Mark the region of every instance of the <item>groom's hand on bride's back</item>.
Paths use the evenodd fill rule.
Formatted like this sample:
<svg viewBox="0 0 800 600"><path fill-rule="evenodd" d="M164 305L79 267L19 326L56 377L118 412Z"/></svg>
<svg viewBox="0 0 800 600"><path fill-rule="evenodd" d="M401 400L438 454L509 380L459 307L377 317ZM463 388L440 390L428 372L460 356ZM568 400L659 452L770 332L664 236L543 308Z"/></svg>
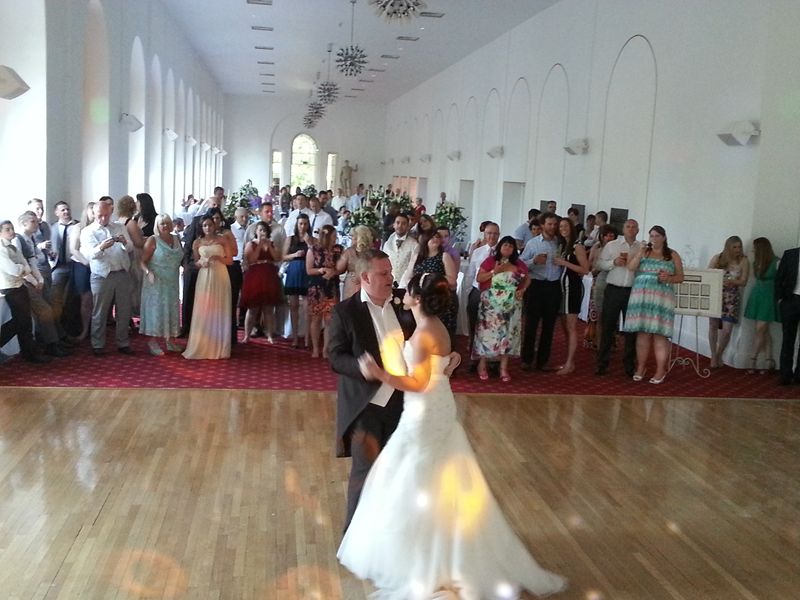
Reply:
<svg viewBox="0 0 800 600"><path fill-rule="evenodd" d="M449 355L450 360L447 367L444 369L444 373L447 377L451 377L454 372L460 364L462 359L460 354L456 351L452 351Z"/></svg>

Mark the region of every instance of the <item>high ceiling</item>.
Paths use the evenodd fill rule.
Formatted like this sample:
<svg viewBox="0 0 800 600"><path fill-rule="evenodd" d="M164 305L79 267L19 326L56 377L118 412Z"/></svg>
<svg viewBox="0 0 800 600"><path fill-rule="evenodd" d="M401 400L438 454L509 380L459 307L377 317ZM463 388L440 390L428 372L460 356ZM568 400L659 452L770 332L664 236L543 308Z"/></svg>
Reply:
<svg viewBox="0 0 800 600"><path fill-rule="evenodd" d="M162 0L226 93L306 99L319 74L324 81L327 74L328 45L332 42L331 79L339 84L341 94L372 102L389 102L537 13L554 4L559 0L426 0L425 12L444 13L442 17L418 17L402 23L387 22L367 0L356 0L354 42L364 49L370 62L358 77L345 77L335 69L336 50L350 42L351 0ZM417 41L397 40L399 36L418 37ZM273 31L253 30L253 26L268 27ZM267 46L273 50L258 50L255 46ZM381 58L383 54L399 58Z"/></svg>

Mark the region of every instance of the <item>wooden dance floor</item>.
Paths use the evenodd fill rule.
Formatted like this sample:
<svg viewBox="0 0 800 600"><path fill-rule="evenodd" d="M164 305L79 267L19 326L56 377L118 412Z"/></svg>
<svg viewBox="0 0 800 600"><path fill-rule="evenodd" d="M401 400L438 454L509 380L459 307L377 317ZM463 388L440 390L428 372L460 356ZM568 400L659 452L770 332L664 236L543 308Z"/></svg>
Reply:
<svg viewBox="0 0 800 600"><path fill-rule="evenodd" d="M339 566L335 557L342 521L348 461L333 457L334 402L332 394L264 391L0 389L0 596L4 599L188 599L364 600L372 589ZM570 589L556 598L580 600L778 600L800 598L800 401L638 398L458 396L460 414L493 491L514 528L542 565L570 579Z"/></svg>

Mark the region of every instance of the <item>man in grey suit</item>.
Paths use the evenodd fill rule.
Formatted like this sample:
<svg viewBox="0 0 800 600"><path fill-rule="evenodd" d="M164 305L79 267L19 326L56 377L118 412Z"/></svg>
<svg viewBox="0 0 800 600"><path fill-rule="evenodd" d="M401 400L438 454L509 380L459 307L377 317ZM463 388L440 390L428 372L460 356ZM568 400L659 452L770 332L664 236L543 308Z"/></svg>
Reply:
<svg viewBox="0 0 800 600"><path fill-rule="evenodd" d="M59 332L59 337L65 337L62 325L63 319L62 315L67 298L71 276L71 264L68 237L70 229L76 226L77 222L72 219L71 210L69 204L63 201L58 201L53 209L58 221L50 226L51 242L49 254L49 258L51 269L51 278L50 301L55 322Z"/></svg>

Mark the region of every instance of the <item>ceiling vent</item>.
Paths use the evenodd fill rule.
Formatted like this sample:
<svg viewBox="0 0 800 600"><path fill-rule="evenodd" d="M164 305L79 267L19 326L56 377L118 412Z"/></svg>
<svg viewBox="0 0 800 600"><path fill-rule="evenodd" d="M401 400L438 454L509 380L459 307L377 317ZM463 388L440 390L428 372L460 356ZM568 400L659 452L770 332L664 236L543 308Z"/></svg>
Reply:
<svg viewBox="0 0 800 600"><path fill-rule="evenodd" d="M401 57L398 55L383 54L382 56L381 54L381 58L386 59L398 59Z"/></svg>
<svg viewBox="0 0 800 600"><path fill-rule="evenodd" d="M424 11L419 13L420 18L421 17L436 18L441 18L443 17L445 13Z"/></svg>
<svg viewBox="0 0 800 600"><path fill-rule="evenodd" d="M398 36L396 39L400 41L406 41L415 42L419 40L420 39L419 37L411 36Z"/></svg>
<svg viewBox="0 0 800 600"><path fill-rule="evenodd" d="M250 28L254 31L262 31L271 32L275 29L273 27L267 26L254 25Z"/></svg>
<svg viewBox="0 0 800 600"><path fill-rule="evenodd" d="M351 91L365 91L365 88L351 88Z"/></svg>
<svg viewBox="0 0 800 600"><path fill-rule="evenodd" d="M257 61L257 64L262 65L273 65L275 64L274 61Z"/></svg>
<svg viewBox="0 0 800 600"><path fill-rule="evenodd" d="M247 0L247 4L255 5L270 6L273 4L272 0Z"/></svg>
<svg viewBox="0 0 800 600"><path fill-rule="evenodd" d="M378 68L370 68L366 70L370 72L386 72L386 69Z"/></svg>

